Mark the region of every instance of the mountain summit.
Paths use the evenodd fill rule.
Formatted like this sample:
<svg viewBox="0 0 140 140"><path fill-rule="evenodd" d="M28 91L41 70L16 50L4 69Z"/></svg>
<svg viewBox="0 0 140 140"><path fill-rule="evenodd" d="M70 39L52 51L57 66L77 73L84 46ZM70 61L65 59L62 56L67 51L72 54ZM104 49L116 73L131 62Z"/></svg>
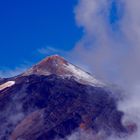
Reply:
<svg viewBox="0 0 140 140"><path fill-rule="evenodd" d="M86 72L78 67L73 65L64 59L64 58L57 55L53 55L55 56L51 56L46 58L37 64L33 66L33 67L23 74L24 75L29 75L33 74L40 75L49 75L54 74L60 76L64 78L73 78L79 82L83 83L84 84L89 84L99 86L103 86L104 84L98 80L96 79L90 74Z"/></svg>
<svg viewBox="0 0 140 140"><path fill-rule="evenodd" d="M30 74L45 75L55 74L58 75L65 75L66 72L65 71L63 67L69 63L61 57L57 55L53 55L55 56L51 56L46 58L37 64L35 65L30 69L26 72L25 73L25 74L30 75Z"/></svg>

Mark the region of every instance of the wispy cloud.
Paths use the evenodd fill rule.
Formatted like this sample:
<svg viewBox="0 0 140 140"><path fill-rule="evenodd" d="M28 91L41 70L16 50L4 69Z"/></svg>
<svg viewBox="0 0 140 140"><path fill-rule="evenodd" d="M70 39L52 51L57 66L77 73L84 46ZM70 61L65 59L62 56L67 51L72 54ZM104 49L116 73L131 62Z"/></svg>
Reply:
<svg viewBox="0 0 140 140"><path fill-rule="evenodd" d="M0 67L0 77L2 78L6 78L16 76L26 71L31 65L30 63L25 63L27 64L23 64L18 66L14 68Z"/></svg>
<svg viewBox="0 0 140 140"><path fill-rule="evenodd" d="M41 47L43 48L38 49L38 52L41 54L50 55L50 54L59 52L60 51L52 47L48 46L45 47Z"/></svg>
<svg viewBox="0 0 140 140"><path fill-rule="evenodd" d="M38 51L40 54L45 55L52 55L57 54L61 55L67 53L63 50L57 49L53 47L49 46L47 46L45 47L39 48Z"/></svg>
<svg viewBox="0 0 140 140"><path fill-rule="evenodd" d="M10 77L15 76L22 73L27 70L27 69L33 65L33 62L25 61L24 60L23 64L20 65L14 68L4 67L0 67L0 77ZM46 56L45 57L52 55L55 55L56 54L64 56L67 55L67 52L63 50L57 49L53 47L49 46L45 46L47 47L42 47L36 50L35 49L35 53L37 56L37 58L39 53L39 56L44 56L42 57ZM39 61L41 61L40 59Z"/></svg>

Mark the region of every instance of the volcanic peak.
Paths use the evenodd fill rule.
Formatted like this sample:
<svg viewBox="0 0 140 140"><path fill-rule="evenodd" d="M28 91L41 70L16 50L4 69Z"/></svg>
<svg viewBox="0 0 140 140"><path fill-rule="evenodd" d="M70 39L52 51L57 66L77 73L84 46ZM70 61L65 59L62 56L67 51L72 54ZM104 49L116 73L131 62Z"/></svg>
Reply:
<svg viewBox="0 0 140 140"><path fill-rule="evenodd" d="M54 55L49 57L48 57L41 61L38 65L41 65L39 66L44 65L50 64L55 65L53 64L60 65L67 64L67 61L62 57L58 55Z"/></svg>
<svg viewBox="0 0 140 140"><path fill-rule="evenodd" d="M49 75L54 74L58 76L60 76L64 78L70 78L72 77L82 83L86 83L87 85L87 82L95 85L95 84L100 85L102 85L102 83L94 78L93 76L76 66L74 65L73 65L64 59L64 58L57 55L53 55L53 56L48 57L43 60L37 64L35 65L24 73L23 75L25 76L34 74L37 75L47 75L45 76Z"/></svg>

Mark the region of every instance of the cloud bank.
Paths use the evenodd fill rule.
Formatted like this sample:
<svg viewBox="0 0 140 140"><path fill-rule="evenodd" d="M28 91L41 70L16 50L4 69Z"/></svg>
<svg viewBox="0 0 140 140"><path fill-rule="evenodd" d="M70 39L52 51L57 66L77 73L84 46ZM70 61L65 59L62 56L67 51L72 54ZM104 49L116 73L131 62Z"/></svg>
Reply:
<svg viewBox="0 0 140 140"><path fill-rule="evenodd" d="M77 61L79 64L83 64L88 65L88 69L94 74L98 77L104 80L110 81L112 83L118 84L124 88L126 92L124 101L119 103L119 109L125 112L126 114L123 119L124 122L131 120L137 122L138 130L140 126L140 105L139 101L140 97L140 40L140 1L136 0L130 1L132 0L79 0L77 5L75 9L75 18L78 26L83 29L83 35L81 39L77 42L75 47L71 54L73 59ZM136 140L140 139L140 131L136 131L138 132L125 140ZM108 140L117 140L120 138L112 137Z"/></svg>
<svg viewBox="0 0 140 140"><path fill-rule="evenodd" d="M98 77L112 81L124 84L130 84L135 82L139 82L140 78L140 73L139 75L140 67L140 46L139 48L140 40L140 14L139 16L140 8L140 2L137 0L130 1L124 0L80 0L76 8L75 9L75 13L76 19L78 26L83 27L83 36L74 49L73 53L76 58L83 61L83 63L90 65L90 70L94 72Z"/></svg>

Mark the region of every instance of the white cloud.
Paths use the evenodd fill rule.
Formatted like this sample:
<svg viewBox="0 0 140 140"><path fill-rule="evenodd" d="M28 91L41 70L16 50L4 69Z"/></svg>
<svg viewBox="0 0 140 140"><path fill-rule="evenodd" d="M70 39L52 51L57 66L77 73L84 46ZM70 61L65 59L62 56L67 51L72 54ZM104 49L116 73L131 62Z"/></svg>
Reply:
<svg viewBox="0 0 140 140"><path fill-rule="evenodd" d="M139 70L140 72L140 63L139 59L140 49L139 45L140 43L140 32L139 28L140 24L139 23L140 19L139 12L139 1L137 0L132 1L122 0L80 0L78 5L75 10L76 20L78 25L82 27L84 31L84 35L79 42L77 42L76 46L72 52L76 59L82 60L84 63L89 65L91 70L99 77L110 80L114 82L118 81L118 83L122 82L122 84L127 82L127 84L132 84L128 81L135 81L140 79ZM109 20L110 10L112 5L112 1L116 1L116 5L118 10L118 15L120 19L111 25Z"/></svg>
<svg viewBox="0 0 140 140"><path fill-rule="evenodd" d="M139 102L140 92L140 84L140 45L139 47L140 41L140 0L79 0L78 4L75 9L75 16L78 26L82 27L84 32L83 37L77 42L75 47L71 54L72 58L80 63L87 65L91 72L95 74L96 76L114 83L116 83L125 88L126 92L126 99L119 104L119 108L126 113L126 117L129 113L129 119L132 118L138 125L140 128L140 106ZM116 3L117 15L117 20L113 23L110 22L110 16L111 12L112 2ZM140 139L140 130L136 134L129 138L129 140L136 140ZM112 137L111 140L116 140L117 138Z"/></svg>

